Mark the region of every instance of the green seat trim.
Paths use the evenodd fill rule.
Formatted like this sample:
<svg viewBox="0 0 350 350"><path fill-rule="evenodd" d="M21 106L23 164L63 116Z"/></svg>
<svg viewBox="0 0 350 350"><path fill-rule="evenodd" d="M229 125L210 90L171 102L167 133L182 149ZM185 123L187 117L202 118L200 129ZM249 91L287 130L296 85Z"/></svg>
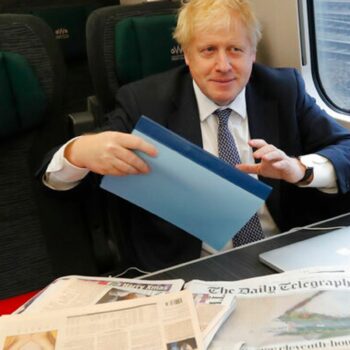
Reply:
<svg viewBox="0 0 350 350"><path fill-rule="evenodd" d="M16 53L8 52L0 52L0 139L29 129L39 124L43 121L47 103L45 94L34 72L25 57Z"/></svg>
<svg viewBox="0 0 350 350"><path fill-rule="evenodd" d="M14 106L14 99L11 86L6 68L5 55L0 52L0 139L5 136L9 134L13 134L18 128L19 124L18 120Z"/></svg>
<svg viewBox="0 0 350 350"><path fill-rule="evenodd" d="M164 71L184 63L182 51L178 44L172 37L172 32L176 25L176 15L168 15L140 16L126 18L117 23L115 27L115 63L117 76L120 83L123 84L143 78L149 75Z"/></svg>

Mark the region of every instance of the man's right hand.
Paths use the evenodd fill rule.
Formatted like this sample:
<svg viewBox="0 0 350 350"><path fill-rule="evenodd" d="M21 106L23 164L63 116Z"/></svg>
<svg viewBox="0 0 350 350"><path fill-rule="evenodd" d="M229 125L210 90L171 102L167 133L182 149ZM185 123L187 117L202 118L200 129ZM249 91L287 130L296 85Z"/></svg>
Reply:
<svg viewBox="0 0 350 350"><path fill-rule="evenodd" d="M66 146L64 157L72 164L81 168L86 168L93 172L103 175L114 175L121 176L133 174L144 174L150 171L149 167L134 151L140 151L152 157L157 156L157 149L152 145L148 143L141 138L135 135L118 132L108 131L95 134L84 135L74 140Z"/></svg>

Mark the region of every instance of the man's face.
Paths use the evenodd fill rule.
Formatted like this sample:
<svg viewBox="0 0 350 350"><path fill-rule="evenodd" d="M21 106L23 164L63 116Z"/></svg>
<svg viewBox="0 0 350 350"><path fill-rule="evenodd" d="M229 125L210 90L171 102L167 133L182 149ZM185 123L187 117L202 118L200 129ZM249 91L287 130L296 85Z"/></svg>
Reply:
<svg viewBox="0 0 350 350"><path fill-rule="evenodd" d="M252 69L252 65L255 60L255 51L251 45L247 32L241 21L237 19L234 25L227 29L221 29L214 31L207 30L202 32L195 32L194 36L192 40L184 51L186 63L189 67L192 76L195 81L203 93L210 99L219 105L226 105L234 100L248 82Z"/></svg>

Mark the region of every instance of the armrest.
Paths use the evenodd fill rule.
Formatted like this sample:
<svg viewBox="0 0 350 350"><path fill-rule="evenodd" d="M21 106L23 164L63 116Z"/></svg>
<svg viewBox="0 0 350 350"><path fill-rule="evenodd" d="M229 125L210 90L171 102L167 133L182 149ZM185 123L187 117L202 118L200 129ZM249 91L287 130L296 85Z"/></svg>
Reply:
<svg viewBox="0 0 350 350"><path fill-rule="evenodd" d="M74 136L78 136L84 133L94 130L96 127L96 121L94 116L91 112L87 111L83 111L85 112L80 112L72 113L68 114L69 124L70 133L72 137Z"/></svg>
<svg viewBox="0 0 350 350"><path fill-rule="evenodd" d="M102 107L97 97L98 96L92 95L94 96L89 96L87 99L87 107L88 111L92 114L95 120L96 127L100 127L103 124L104 120L104 112Z"/></svg>

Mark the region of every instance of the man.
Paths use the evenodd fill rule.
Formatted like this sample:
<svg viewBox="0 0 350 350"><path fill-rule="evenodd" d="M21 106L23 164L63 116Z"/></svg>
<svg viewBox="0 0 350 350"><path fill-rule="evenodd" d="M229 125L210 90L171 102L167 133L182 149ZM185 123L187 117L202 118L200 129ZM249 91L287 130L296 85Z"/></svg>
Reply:
<svg viewBox="0 0 350 350"><path fill-rule="evenodd" d="M220 138L218 134L219 115L224 111L228 114L228 133L238 151L240 164L236 165L240 170L253 174L273 187L273 191L266 204L258 213L258 223L266 235L309 223L322 215L322 202L327 207L334 196L338 199L350 189L350 134L322 111L305 91L303 81L294 69L273 69L255 64L256 47L261 35L259 25L247 0L191 0L182 6L174 36L182 46L187 67L178 68L122 87L117 94L117 107L108 117L107 131L82 136L69 142L56 153L48 167L44 179L47 186L57 190L67 190L79 185L88 173L105 174L123 176L147 173L150 169L132 150L138 150L156 158L157 152L154 146L129 133L142 113L217 156L220 152ZM129 204L123 215L128 227L127 237L132 260L135 265L147 270L154 270L199 257L202 251L212 252L211 248L204 245L196 238L140 208ZM249 238L250 232L244 232L242 236Z"/></svg>

